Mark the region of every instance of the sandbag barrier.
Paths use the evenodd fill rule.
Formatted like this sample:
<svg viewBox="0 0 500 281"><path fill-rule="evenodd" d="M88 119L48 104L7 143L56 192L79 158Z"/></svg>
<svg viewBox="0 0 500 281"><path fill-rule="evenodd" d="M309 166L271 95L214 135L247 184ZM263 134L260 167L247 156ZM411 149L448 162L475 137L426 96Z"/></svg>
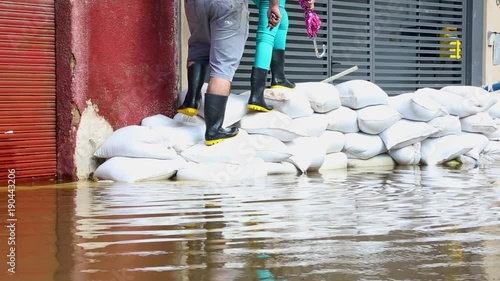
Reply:
<svg viewBox="0 0 500 281"><path fill-rule="evenodd" d="M336 85L318 82L298 83L295 90L277 89L267 89L265 93L266 101L276 109L266 113L249 112L246 107L249 92L229 95L224 126L234 125L240 128L240 135L214 146L205 146L204 141L205 124L203 107L199 111L199 115L194 117L177 114L172 118L162 115L151 116L142 120L141 125L130 126L118 129L98 147L93 156L107 160L93 172L94 179L127 182L162 180L189 181L204 181L222 183L260 178L277 174L299 174L315 172L321 173L354 167L390 167L396 165L441 165L454 160L470 166L500 160L500 106L498 93L491 93L479 87L467 86L448 86L441 89L426 88L396 96L390 96L374 83L362 80L352 80ZM180 94L178 101L181 105L185 95L185 91Z"/></svg>

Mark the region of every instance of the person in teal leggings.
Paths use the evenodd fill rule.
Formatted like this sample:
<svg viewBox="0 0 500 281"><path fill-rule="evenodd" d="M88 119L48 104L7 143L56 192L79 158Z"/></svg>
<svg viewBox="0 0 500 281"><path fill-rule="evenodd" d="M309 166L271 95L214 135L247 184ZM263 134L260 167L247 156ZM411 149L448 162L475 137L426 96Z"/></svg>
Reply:
<svg viewBox="0 0 500 281"><path fill-rule="evenodd" d="M295 84L287 79L284 72L284 67L286 40L289 24L288 15L285 6L286 0L280 0L278 7L269 0L253 0L259 11L259 20L256 39L257 43L254 64L251 75L251 92L248 104L249 109L262 112L266 112L272 110L272 106L266 104L263 94L266 86L267 74L270 68L272 76L271 88L295 88ZM269 29L270 17L275 14L278 21L277 26ZM313 9L315 0L309 0L305 2L309 8Z"/></svg>

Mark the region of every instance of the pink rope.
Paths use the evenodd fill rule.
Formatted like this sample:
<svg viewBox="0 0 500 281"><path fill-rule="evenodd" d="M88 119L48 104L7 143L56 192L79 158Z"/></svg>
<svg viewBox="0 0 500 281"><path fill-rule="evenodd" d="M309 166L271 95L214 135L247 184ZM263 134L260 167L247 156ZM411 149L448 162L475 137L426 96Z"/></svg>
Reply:
<svg viewBox="0 0 500 281"><path fill-rule="evenodd" d="M299 0L299 2L301 6L304 10L304 17L306 25L306 29L307 33L310 38L315 38L317 35L317 33L321 26L321 21L319 17L313 10L309 9L306 5L306 0Z"/></svg>

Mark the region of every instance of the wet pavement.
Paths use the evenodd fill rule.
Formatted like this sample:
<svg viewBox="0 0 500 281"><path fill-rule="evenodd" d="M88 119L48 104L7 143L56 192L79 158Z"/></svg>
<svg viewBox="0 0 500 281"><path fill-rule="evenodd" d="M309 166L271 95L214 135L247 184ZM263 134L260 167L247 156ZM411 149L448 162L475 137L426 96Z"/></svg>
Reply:
<svg viewBox="0 0 500 281"><path fill-rule="evenodd" d="M84 182L34 188L16 187L16 212L15 231L4 226L0 231L0 280L114 280L118 281L145 280L257 280L261 281L306 280L500 280L500 164L474 168L410 167L345 170L302 176L273 176L242 184L219 184L166 182L129 184ZM6 188L1 188L0 219L3 226L9 224ZM10 273L8 236L15 235L15 274Z"/></svg>

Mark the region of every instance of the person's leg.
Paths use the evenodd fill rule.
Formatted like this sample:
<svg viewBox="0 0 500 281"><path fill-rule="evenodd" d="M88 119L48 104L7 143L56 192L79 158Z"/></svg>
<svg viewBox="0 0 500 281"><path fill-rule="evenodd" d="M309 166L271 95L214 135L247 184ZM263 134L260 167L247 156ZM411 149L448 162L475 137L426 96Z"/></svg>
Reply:
<svg viewBox="0 0 500 281"><path fill-rule="evenodd" d="M267 15L269 10L270 4L270 0L254 0L255 3L259 2L259 19L256 37L256 50L255 55L254 66L263 69L269 70L271 60L272 52L275 42L275 37L280 25L281 25L281 20L278 26L271 30L268 27L269 20Z"/></svg>
<svg viewBox="0 0 500 281"><path fill-rule="evenodd" d="M208 64L210 48L210 35L208 27L208 19L202 5L200 5L201 2L197 0L185 0L185 10L189 28L191 33L189 40L187 69L188 87L183 103L177 111L189 116L193 116L197 115L200 104L201 96L201 89L205 81L206 71Z"/></svg>
<svg viewBox="0 0 500 281"><path fill-rule="evenodd" d="M211 76L205 99L205 121L206 125L205 140L206 145L214 145L228 138L234 137L238 134L238 130L235 126L227 129L222 127L224 119L227 101L230 93L231 85L232 80L241 60L248 35L248 0L219 0L211 2L209 12L210 19L211 41L210 62Z"/></svg>
<svg viewBox="0 0 500 281"><path fill-rule="evenodd" d="M272 111L273 107L266 104L264 97L264 91L266 86L267 76L270 66L273 47L275 38L279 25L271 31L268 27L268 13L270 5L270 0L254 0L254 1L259 9L259 19L256 40L256 49L254 63L251 75L251 92L248 104L249 109L262 112Z"/></svg>
<svg viewBox="0 0 500 281"><path fill-rule="evenodd" d="M272 55L271 65L270 65L272 77L271 84L271 88L295 88L295 83L289 81L286 77L284 69L285 63L285 56L286 42L289 25L289 21L287 12L285 9L285 0L281 0L280 3L282 18L275 37Z"/></svg>

